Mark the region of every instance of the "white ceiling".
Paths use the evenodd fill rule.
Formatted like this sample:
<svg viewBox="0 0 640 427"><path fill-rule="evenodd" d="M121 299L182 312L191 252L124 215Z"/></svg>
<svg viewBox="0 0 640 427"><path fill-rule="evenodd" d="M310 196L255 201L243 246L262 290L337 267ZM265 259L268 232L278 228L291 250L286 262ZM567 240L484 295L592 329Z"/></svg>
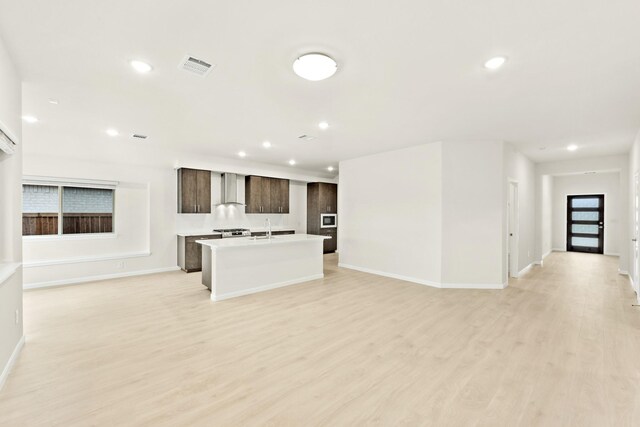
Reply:
<svg viewBox="0 0 640 427"><path fill-rule="evenodd" d="M374 2L369 0L187 1L128 0L38 1L0 0L0 33L24 75L24 113L37 116L41 123L24 126L25 149L40 152L117 159L127 155L147 157L158 151L174 149L200 155L234 157L240 149L248 153L247 160L283 165L291 158L297 159L297 168L320 171L341 160L427 142L454 140L502 140L513 143L536 162L627 152L640 125L640 1L632 0L453 1L449 0ZM292 73L292 63L299 54L311 51L325 52L338 60L339 72L323 82L307 82ZM205 79L177 69L186 53L214 63L216 67ZM507 55L510 61L496 73L483 69L482 62L495 55ZM154 66L153 72L145 76L134 73L128 64L131 59L144 59ZM126 135L136 132L150 135L146 142L132 142ZM103 134L107 127L115 127L124 135L115 140ZM296 138L303 133L319 137L312 142L301 142ZM321 132L316 124L325 119L332 127ZM581 147L573 154L563 148L571 142ZM273 142L271 151L260 147L264 139ZM48 103L49 97L60 100L57 107Z"/></svg>

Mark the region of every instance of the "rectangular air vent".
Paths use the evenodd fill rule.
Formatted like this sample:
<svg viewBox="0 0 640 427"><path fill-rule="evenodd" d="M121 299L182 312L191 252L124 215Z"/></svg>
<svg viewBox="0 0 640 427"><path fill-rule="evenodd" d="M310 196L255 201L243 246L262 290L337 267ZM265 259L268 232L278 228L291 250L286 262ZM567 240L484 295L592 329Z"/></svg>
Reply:
<svg viewBox="0 0 640 427"><path fill-rule="evenodd" d="M200 76L206 76L210 72L214 65L208 63L202 60L195 58L191 56L187 55L180 64L179 68L192 73L196 74Z"/></svg>
<svg viewBox="0 0 640 427"><path fill-rule="evenodd" d="M307 134L297 137L300 139L306 141L310 141L316 138L314 136L306 135Z"/></svg>
<svg viewBox="0 0 640 427"><path fill-rule="evenodd" d="M147 139L147 135L137 134L133 134L132 137L137 139L141 139L142 140Z"/></svg>

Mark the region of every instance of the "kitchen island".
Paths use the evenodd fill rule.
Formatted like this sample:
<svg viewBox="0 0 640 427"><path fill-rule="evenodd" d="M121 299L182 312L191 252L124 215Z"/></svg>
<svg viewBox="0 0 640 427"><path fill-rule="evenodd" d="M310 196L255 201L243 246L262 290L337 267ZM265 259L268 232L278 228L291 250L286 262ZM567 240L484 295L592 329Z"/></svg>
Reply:
<svg viewBox="0 0 640 427"><path fill-rule="evenodd" d="M211 299L217 301L299 283L323 278L323 242L328 236L302 234L272 236L270 239L252 237L212 240L199 240L195 242L202 245L202 283L211 290Z"/></svg>

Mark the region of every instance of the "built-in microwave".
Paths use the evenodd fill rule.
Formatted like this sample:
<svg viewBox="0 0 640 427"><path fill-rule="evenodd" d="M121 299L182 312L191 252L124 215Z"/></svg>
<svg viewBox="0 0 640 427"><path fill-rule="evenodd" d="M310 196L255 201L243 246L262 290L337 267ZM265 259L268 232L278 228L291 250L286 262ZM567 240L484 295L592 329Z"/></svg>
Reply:
<svg viewBox="0 0 640 427"><path fill-rule="evenodd" d="M320 214L321 218L320 227L323 228L336 228L337 226L337 214Z"/></svg>

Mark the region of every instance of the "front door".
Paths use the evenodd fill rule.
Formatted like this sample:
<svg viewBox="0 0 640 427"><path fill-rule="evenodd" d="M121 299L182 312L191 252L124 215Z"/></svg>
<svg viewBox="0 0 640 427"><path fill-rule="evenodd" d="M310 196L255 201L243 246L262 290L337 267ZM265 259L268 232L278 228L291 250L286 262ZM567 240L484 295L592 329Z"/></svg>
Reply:
<svg viewBox="0 0 640 427"><path fill-rule="evenodd" d="M604 244L604 195L581 195L577 196L568 196L567 201L567 251L596 253L603 254Z"/></svg>

